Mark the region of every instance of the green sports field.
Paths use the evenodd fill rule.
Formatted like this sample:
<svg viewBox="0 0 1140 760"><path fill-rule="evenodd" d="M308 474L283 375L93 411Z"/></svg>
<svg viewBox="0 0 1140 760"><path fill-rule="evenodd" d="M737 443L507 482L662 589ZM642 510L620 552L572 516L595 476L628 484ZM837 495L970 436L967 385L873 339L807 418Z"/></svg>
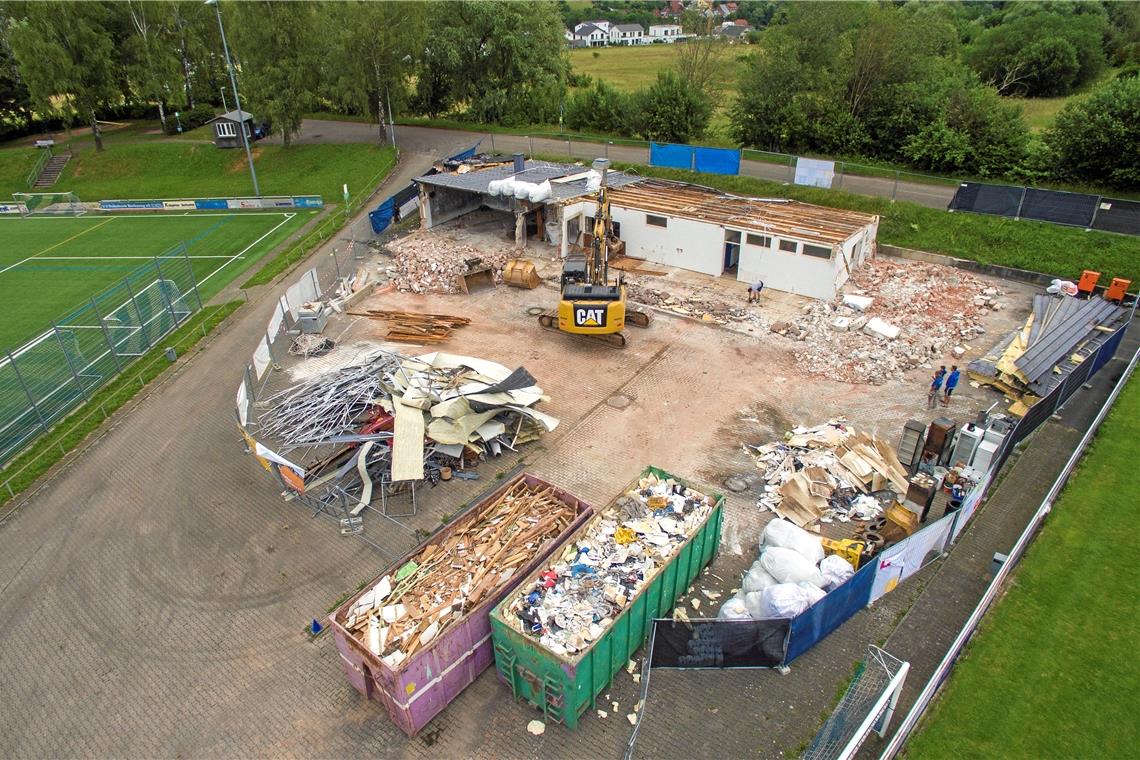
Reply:
<svg viewBox="0 0 1140 760"><path fill-rule="evenodd" d="M205 300L220 290L222 286L312 218L313 210L297 210L286 212L201 212L174 215L149 213L71 217L0 217L0 291L7 295L6 319L0 323L0 351L11 350L44 331L55 321L86 303L88 299L158 257L160 271L165 261L185 267L183 245Z"/></svg>

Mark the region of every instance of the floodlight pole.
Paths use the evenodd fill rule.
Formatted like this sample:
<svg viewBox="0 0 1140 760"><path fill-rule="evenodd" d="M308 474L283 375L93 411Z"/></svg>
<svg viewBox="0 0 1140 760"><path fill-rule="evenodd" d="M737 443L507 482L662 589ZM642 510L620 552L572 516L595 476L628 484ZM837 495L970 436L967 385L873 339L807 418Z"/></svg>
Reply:
<svg viewBox="0 0 1140 760"><path fill-rule="evenodd" d="M255 196L260 197L261 195L251 152L240 102L234 69L228 48L218 0L206 0L206 4L214 6L219 26L228 71L235 102L235 107L238 113L239 127L243 145L248 160Z"/></svg>

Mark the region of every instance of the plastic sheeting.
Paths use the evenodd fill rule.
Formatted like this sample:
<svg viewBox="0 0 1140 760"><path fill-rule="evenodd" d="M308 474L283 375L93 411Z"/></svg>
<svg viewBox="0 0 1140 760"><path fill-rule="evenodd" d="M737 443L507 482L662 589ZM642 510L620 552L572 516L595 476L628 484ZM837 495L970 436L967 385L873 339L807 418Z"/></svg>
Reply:
<svg viewBox="0 0 1140 760"><path fill-rule="evenodd" d="M741 151L736 149L712 148L675 144L662 144L650 142L650 165L693 170L698 172L731 175L740 174Z"/></svg>
<svg viewBox="0 0 1140 760"><path fill-rule="evenodd" d="M832 186L835 165L833 161L797 157L794 184L828 189Z"/></svg>
<svg viewBox="0 0 1140 760"><path fill-rule="evenodd" d="M961 183L949 205L948 209L1011 217L1017 216L1023 189L1022 187L1002 185L992 185L980 183Z"/></svg>
<svg viewBox="0 0 1140 760"><path fill-rule="evenodd" d="M1086 227L1091 223L1098 204L1099 196L1077 193L1027 188L1021 205L1020 218L1052 222L1065 225Z"/></svg>
<svg viewBox="0 0 1140 760"><path fill-rule="evenodd" d="M1088 194L1004 185L969 182L960 184L948 208L954 210L1035 220L1140 236L1140 202L1109 198Z"/></svg>
<svg viewBox="0 0 1140 760"><path fill-rule="evenodd" d="M655 620L651 668L750 668L779 666L784 662L791 620L786 619L752 621L730 620L706 620L676 621L669 619Z"/></svg>
<svg viewBox="0 0 1140 760"><path fill-rule="evenodd" d="M792 620L786 660L789 663L804 653L869 603L876 574L876 562L869 562L845 583L832 591L822 600Z"/></svg>

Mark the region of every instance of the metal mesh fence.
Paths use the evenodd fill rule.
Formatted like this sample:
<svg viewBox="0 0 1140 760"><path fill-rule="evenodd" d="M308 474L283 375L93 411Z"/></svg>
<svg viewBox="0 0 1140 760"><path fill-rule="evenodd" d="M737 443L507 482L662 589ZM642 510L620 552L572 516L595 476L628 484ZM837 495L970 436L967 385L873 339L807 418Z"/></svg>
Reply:
<svg viewBox="0 0 1140 760"><path fill-rule="evenodd" d="M839 703L802 756L806 760L828 760L852 757L870 730L884 731L897 694L901 689L906 663L872 645Z"/></svg>
<svg viewBox="0 0 1140 760"><path fill-rule="evenodd" d="M47 430L175 328L201 307L190 258L183 253L150 261L53 324L51 328L19 348L0 354L0 465L4 465L36 437Z"/></svg>

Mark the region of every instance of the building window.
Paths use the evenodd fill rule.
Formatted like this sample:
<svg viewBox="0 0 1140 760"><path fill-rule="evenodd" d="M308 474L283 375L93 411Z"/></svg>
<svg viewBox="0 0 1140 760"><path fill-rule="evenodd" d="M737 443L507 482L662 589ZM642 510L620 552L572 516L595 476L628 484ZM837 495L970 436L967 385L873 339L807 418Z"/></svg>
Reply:
<svg viewBox="0 0 1140 760"><path fill-rule="evenodd" d="M746 239L748 244L751 245L767 248L771 248L771 238L768 236L752 234L748 234Z"/></svg>
<svg viewBox="0 0 1140 760"><path fill-rule="evenodd" d="M780 239L779 244L779 250L792 253L796 253L799 245L796 241Z"/></svg>
<svg viewBox="0 0 1140 760"><path fill-rule="evenodd" d="M666 217L646 214L646 225L655 226L665 228L668 221Z"/></svg>
<svg viewBox="0 0 1140 760"><path fill-rule="evenodd" d="M817 257L825 259L831 259L832 255L832 251L831 248L824 246L808 244L805 243L803 247L803 252L805 255Z"/></svg>
<svg viewBox="0 0 1140 760"><path fill-rule="evenodd" d="M237 132L236 125L232 122L224 121L220 121L215 124L216 135L219 137L237 137Z"/></svg>

